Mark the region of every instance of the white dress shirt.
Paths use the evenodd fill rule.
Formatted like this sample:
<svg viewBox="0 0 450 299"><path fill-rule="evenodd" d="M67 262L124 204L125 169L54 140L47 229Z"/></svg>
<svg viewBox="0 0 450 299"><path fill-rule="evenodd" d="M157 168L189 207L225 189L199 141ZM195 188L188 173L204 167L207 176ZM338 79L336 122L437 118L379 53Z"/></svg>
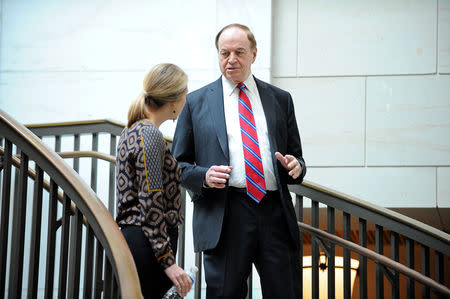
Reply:
<svg viewBox="0 0 450 299"><path fill-rule="evenodd" d="M233 166L229 181L229 185L235 187L242 188L246 188L245 171L245 166L243 150L243 146L240 128L238 105L238 101L239 89L236 84L222 76L223 93L224 101L224 108L227 132L230 161L230 165ZM264 172L265 181L267 190L278 190L272 162L272 157L270 149L266 119L257 87L253 75L251 74L243 83L246 85L245 91L250 101L254 115Z"/></svg>

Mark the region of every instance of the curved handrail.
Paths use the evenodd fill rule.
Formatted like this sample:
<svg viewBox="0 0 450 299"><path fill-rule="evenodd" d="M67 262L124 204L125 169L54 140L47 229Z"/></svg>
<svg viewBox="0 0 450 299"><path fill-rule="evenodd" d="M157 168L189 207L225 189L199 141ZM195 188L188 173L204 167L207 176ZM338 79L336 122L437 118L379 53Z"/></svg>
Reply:
<svg viewBox="0 0 450 299"><path fill-rule="evenodd" d="M10 130L4 134L20 148L28 147L30 149L27 153L32 160L35 160L38 165L45 165L42 169L51 175L54 179L73 200L82 214L94 222L90 223L95 234L98 238L111 262L111 264L117 275L119 289L121 294L125 294L130 298L141 298L139 279L132 255L124 238L116 223L106 208L93 191L83 180L79 178L78 174L54 152L42 143L40 139L22 125L7 115L4 111L0 110L0 121L4 123ZM76 202L78 197L82 201Z"/></svg>
<svg viewBox="0 0 450 299"><path fill-rule="evenodd" d="M384 265L409 277L447 296L450 296L450 289L443 285L438 283L430 278L391 259L359 245L322 230L300 222L298 222L299 229L310 234L329 241L337 245L350 249L354 252L358 253L363 256L367 257L374 261Z"/></svg>
<svg viewBox="0 0 450 299"><path fill-rule="evenodd" d="M115 120L107 119L101 119L97 120L74 121L66 122L47 123L35 124L30 124L24 125L38 136L55 135L73 134L73 127L90 127L92 128L90 132L106 132L111 133L117 136L120 135L121 131L125 128L125 124ZM172 138L164 136L165 140L172 143Z"/></svg>
<svg viewBox="0 0 450 299"><path fill-rule="evenodd" d="M63 158L80 158L84 157L97 158L111 163L115 163L116 162L116 158L114 156L94 151L72 151L70 152L57 152L58 155Z"/></svg>
<svg viewBox="0 0 450 299"><path fill-rule="evenodd" d="M303 181L301 185L290 185L289 188L292 192L308 197L313 197L314 193L319 192L330 199L327 201L320 201L328 206L345 210L345 207L353 206L363 211L367 216L366 220L371 220L371 215L381 216L385 218L386 222L383 224L387 227L391 224L399 225L404 229L408 228L410 232L414 231L422 234L422 237L428 240L439 243L434 248L448 256L450 256L450 235L442 231L404 215L380 206L362 200L357 198L334 190L309 181ZM412 239L417 238L417 234L415 235L401 232L406 236ZM332 200L338 198L343 200L341 201Z"/></svg>
<svg viewBox="0 0 450 299"><path fill-rule="evenodd" d="M449 245L450 245L450 234L445 233L445 232L423 223L414 219L391 210L365 201L360 199L343 193L335 190L331 188L320 185L316 183L305 180L301 183L304 186L343 200L352 204L388 217L396 221L407 225L417 230L421 231L434 237L441 240ZM450 255L450 251L446 254ZM291 188L295 190L295 187Z"/></svg>

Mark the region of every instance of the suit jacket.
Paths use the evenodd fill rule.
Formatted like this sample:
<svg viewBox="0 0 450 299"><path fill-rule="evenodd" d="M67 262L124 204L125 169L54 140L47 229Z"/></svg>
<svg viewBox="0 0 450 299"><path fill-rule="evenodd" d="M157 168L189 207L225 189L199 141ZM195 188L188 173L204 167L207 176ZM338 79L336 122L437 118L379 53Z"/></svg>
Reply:
<svg viewBox="0 0 450 299"><path fill-rule="evenodd" d="M182 185L187 189L193 192L192 198L194 207L193 216L193 226L194 248L196 252L215 248L219 242L227 199L228 188L220 189L203 187L206 171L213 165L229 165L229 153L224 110L222 81L220 77L218 80L202 88L188 94L184 108L179 117L173 141L173 155L179 162L182 169ZM289 93L276 87L255 78L256 83L264 111L267 124L274 171L283 208L287 221L291 236L295 246L299 246L299 232L293 205L287 184L297 184L301 183L306 172L306 167L302 155L301 143L294 112L293 102ZM296 180L289 176L287 171L275 157L276 150L284 155L289 154L297 158L302 168L302 172Z"/></svg>

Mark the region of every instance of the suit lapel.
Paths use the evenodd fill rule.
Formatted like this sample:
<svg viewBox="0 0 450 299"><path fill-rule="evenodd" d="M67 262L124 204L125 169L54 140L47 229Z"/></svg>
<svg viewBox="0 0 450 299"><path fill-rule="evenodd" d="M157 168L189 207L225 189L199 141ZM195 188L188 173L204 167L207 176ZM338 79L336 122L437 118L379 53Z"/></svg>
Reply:
<svg viewBox="0 0 450 299"><path fill-rule="evenodd" d="M215 127L217 137L219 141L220 145L225 157L229 162L229 155L228 142L226 130L226 124L224 110L223 92L221 76L210 89L208 92L208 102L209 107L208 111L210 111L211 123L213 123Z"/></svg>
<svg viewBox="0 0 450 299"><path fill-rule="evenodd" d="M254 78L257 86L263 108L266 120L267 125L268 133L272 154L276 151L275 145L277 144L273 141L274 136L277 136L276 127L276 119L277 113L275 96L264 82Z"/></svg>

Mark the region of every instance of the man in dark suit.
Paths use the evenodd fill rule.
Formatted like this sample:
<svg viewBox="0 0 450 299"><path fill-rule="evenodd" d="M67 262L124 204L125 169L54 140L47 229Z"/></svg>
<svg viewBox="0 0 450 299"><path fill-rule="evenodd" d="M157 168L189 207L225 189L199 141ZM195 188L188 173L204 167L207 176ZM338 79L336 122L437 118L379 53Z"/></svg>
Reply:
<svg viewBox="0 0 450 299"><path fill-rule="evenodd" d="M192 191L194 208L193 221L194 248L196 252L204 251L204 263L207 288L207 298L245 298L247 291L247 280L253 263L260 275L263 297L277 299L299 298L301 293L299 277L300 273L299 233L292 201L287 184L300 184L306 172L292 99L289 93L255 78L251 73L251 66L256 58L257 51L255 38L247 26L232 24L223 28L216 37L216 47L218 51L220 68L223 75L216 81L200 89L188 94L185 107L179 117L173 143L173 153L183 169L182 180L184 187Z"/></svg>

